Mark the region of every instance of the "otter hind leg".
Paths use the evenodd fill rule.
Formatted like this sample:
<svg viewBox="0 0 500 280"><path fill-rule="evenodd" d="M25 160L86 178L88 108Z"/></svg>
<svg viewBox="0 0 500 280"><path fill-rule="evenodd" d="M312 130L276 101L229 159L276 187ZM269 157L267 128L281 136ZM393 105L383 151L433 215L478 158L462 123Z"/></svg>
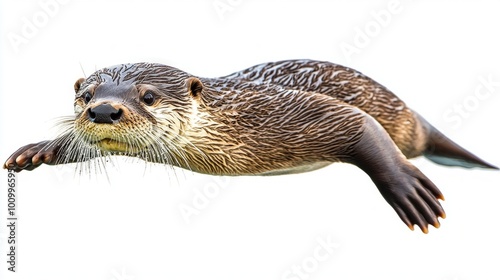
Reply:
<svg viewBox="0 0 500 280"><path fill-rule="evenodd" d="M350 162L356 165L368 174L386 200L394 209L402 220L409 228L413 230L413 225L418 225L423 232L427 233L429 224L437 228L439 225L438 217L445 218L445 213L438 199L444 200L444 197L437 187L419 170L408 161L394 143L382 126L371 117L367 116L363 133L360 139L354 146Z"/></svg>

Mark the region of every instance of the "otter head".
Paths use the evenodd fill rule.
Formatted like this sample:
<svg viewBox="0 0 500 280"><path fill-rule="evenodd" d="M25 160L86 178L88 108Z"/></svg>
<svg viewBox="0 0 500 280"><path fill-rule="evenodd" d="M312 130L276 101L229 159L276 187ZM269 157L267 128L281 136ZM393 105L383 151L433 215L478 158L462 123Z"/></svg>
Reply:
<svg viewBox="0 0 500 280"><path fill-rule="evenodd" d="M76 93L74 105L76 118L73 125L73 145L78 145L79 153L104 155L115 154L120 154L139 157L155 161L159 158L167 158L177 151L172 149L176 141L180 141L191 111L193 100L198 100L202 87L200 80L172 67L158 64L139 63L137 64L126 64L102 69L94 73L86 79L82 78L75 83L74 88Z"/></svg>

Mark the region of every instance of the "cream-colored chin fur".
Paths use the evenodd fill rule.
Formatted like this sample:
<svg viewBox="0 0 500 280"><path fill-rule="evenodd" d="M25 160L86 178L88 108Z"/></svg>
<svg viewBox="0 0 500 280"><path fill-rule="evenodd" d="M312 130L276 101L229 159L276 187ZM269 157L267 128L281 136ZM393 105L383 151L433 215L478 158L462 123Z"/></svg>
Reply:
<svg viewBox="0 0 500 280"><path fill-rule="evenodd" d="M140 150L136 147L132 147L126 143L111 139L107 138L104 139L96 143L102 151L103 150L111 152L135 153L139 151Z"/></svg>

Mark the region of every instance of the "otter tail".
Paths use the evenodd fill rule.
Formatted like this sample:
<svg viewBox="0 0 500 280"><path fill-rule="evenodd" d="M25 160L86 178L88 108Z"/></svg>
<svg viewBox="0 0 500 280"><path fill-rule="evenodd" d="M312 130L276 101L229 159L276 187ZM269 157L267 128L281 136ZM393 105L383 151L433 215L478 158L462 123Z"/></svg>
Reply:
<svg viewBox="0 0 500 280"><path fill-rule="evenodd" d="M463 148L448 138L433 126L429 125L429 132L426 150L424 152L424 156L435 163L448 166L458 166L468 168L474 168L478 167L481 168L494 169L498 170L499 168L486 162Z"/></svg>

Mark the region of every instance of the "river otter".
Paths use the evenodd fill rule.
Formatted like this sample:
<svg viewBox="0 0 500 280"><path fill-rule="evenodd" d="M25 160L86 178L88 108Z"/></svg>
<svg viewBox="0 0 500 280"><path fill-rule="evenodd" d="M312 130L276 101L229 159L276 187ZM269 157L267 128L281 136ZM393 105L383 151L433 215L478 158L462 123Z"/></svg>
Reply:
<svg viewBox="0 0 500 280"><path fill-rule="evenodd" d="M438 188L406 159L423 155L440 164L499 169L475 156L448 139L386 88L359 72L333 63L308 60L290 60L263 64L223 77L215 78L200 78L166 65L147 63L125 64L102 69L75 83L75 116L62 123L66 130L55 139L25 146L13 153L3 166L16 171L32 170L42 164L61 164L87 161L94 158L115 155L122 155L139 158L149 162L173 165L203 173L217 175L271 175L304 172L323 167L334 162L346 162L356 165L369 175L384 197L411 230L416 223L426 234L429 224L439 227L438 217L444 218L445 214L438 200L444 198Z"/></svg>

